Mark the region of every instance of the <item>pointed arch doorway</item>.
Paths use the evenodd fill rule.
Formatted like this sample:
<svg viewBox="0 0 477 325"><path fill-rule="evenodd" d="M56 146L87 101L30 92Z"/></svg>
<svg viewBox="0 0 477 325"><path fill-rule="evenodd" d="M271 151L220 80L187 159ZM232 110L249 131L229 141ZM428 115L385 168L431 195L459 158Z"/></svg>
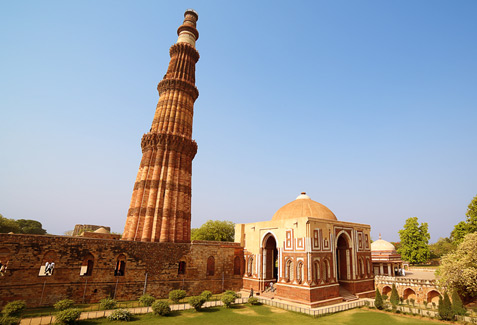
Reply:
<svg viewBox="0 0 477 325"><path fill-rule="evenodd" d="M278 279L278 254L277 243L275 237L270 233L264 237L262 247L262 267L261 288L259 289L264 290L271 282L276 283Z"/></svg>
<svg viewBox="0 0 477 325"><path fill-rule="evenodd" d="M346 232L341 232L338 237L336 243L336 267L337 281L339 282L340 286L348 290L352 291L350 284L353 278L352 275L353 270L352 265L352 249L351 240L349 236Z"/></svg>

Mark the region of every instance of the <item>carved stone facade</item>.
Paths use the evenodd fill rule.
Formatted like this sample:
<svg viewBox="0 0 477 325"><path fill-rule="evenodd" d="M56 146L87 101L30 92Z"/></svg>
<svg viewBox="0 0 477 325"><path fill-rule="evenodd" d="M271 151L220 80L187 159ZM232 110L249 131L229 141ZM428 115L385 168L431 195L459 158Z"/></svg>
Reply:
<svg viewBox="0 0 477 325"><path fill-rule="evenodd" d="M326 207L311 199L303 192L298 198L278 210L270 221L236 225L234 240L244 246L245 270L243 281L244 289L267 294L271 283L274 288L273 297L305 304L313 307L335 303L345 300L343 292L358 297L374 297L374 274L371 266L370 229L369 225L338 221L333 213Z"/></svg>
<svg viewBox="0 0 477 325"><path fill-rule="evenodd" d="M195 48L195 43L199 35L196 28L198 17L194 10L187 10L184 16L184 23L178 28L179 41L170 48L170 63L164 79L159 83L157 88L160 96L150 131L141 139L142 158L134 187L123 236L123 240L128 240L152 242L170 242L185 243L190 242L191 212L191 187L192 161L197 151L197 144L192 138L192 131L194 103L199 94L195 84L195 65L199 59L199 54Z"/></svg>

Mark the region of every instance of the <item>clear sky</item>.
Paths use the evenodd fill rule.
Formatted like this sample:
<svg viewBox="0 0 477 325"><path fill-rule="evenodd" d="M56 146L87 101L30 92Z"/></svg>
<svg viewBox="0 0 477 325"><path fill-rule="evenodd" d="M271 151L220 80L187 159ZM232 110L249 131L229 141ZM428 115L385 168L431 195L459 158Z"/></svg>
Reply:
<svg viewBox="0 0 477 325"><path fill-rule="evenodd" d="M303 191L332 210L339 220L371 224L373 240L382 232L383 238L395 242L406 218L417 216L420 222L428 222L432 242L449 234L455 224L464 219L468 204L477 193L477 1L404 0L400 1L94 1L4 1L0 3L0 213L9 218L38 219L50 233L61 234L79 224L110 225L114 231L122 232L141 155L140 137L149 130L158 98L156 87L167 69L169 48L176 40L185 9L193 8L199 13L197 50L202 54L197 66L197 85L200 95L195 105L194 133L199 149L193 163L192 224L195 228L210 218L243 223L269 220L278 208L295 199Z"/></svg>

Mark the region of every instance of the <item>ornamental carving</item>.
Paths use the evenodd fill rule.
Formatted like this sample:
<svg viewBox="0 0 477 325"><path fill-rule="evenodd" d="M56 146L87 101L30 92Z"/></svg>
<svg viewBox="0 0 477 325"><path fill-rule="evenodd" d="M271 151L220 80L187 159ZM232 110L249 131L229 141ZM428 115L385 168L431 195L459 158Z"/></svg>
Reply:
<svg viewBox="0 0 477 325"><path fill-rule="evenodd" d="M158 84L157 89L158 90L160 97L165 91L170 90L179 90L183 91L188 94L192 97L194 101L198 98L199 94L197 87L193 84L183 80L175 79L164 79Z"/></svg>
<svg viewBox="0 0 477 325"><path fill-rule="evenodd" d="M143 153L148 150L153 149L157 149L170 150L178 152L184 154L192 159L194 158L197 152L198 146L194 140L190 140L181 136L174 135L170 134L158 133L148 133L143 135L141 142L141 147Z"/></svg>

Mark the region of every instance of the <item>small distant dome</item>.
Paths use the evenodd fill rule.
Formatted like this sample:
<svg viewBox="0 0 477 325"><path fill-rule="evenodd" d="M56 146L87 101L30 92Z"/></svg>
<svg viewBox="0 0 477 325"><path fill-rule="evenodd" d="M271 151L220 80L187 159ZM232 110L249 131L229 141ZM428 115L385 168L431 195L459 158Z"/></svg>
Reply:
<svg viewBox="0 0 477 325"><path fill-rule="evenodd" d="M381 239L381 233L379 236L379 239L371 243L371 251L396 251L395 246L389 242Z"/></svg>
<svg viewBox="0 0 477 325"><path fill-rule="evenodd" d="M333 220L337 220L336 216L325 206L317 202L312 200L306 193L307 192L302 192L295 200L287 204L282 207L273 215L272 220L277 221L275 220L294 219L304 217L316 218L323 219Z"/></svg>
<svg viewBox="0 0 477 325"><path fill-rule="evenodd" d="M103 227L102 227L98 228L98 229L94 231L94 233L109 234L111 233L106 229Z"/></svg>

